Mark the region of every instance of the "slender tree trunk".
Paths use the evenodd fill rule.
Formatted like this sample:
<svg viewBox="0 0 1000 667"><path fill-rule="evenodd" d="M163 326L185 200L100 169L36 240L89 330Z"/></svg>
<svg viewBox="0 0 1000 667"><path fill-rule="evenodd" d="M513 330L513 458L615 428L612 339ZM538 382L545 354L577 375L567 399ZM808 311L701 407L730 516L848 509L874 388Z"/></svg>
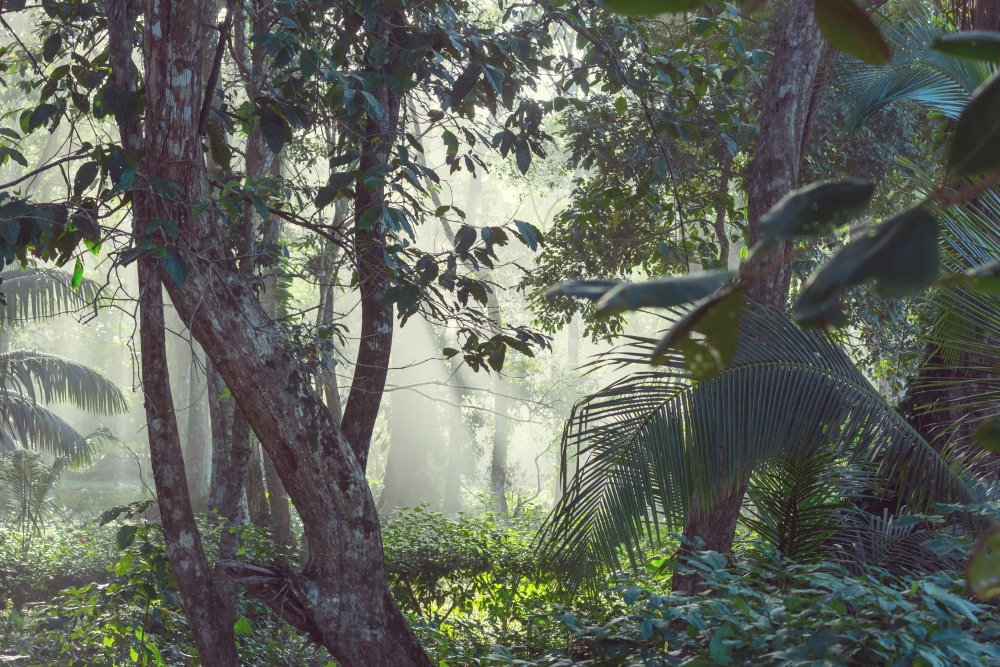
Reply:
<svg viewBox="0 0 1000 667"><path fill-rule="evenodd" d="M508 509L506 496L508 467L507 454L509 438L508 401L506 394L507 389L505 377L497 371L494 376L494 434L490 473L490 492L495 511L502 520L506 520L508 516Z"/></svg>
<svg viewBox="0 0 1000 667"><path fill-rule="evenodd" d="M390 285L384 254L386 243L386 223L381 215L365 230L358 223L371 208L383 206L385 199L384 186L371 189L359 185L356 189L355 204L355 252L361 301L362 323L358 354L348 402L342 421L343 431L354 450L362 469L366 469L370 443L386 380L394 329L393 306L382 301ZM368 115L360 166L361 172L386 163L397 136L401 98L383 84L372 93L386 111L384 118ZM389 38L391 28L388 16L383 16L373 28L380 37Z"/></svg>
<svg viewBox="0 0 1000 667"><path fill-rule="evenodd" d="M205 512L208 507L209 485L209 463L210 435L206 428L210 420L207 414L207 390L205 378L200 367L197 346L192 351L189 373L189 383L188 394L189 398L186 431L187 452L185 458L193 507L196 512Z"/></svg>
<svg viewBox="0 0 1000 667"><path fill-rule="evenodd" d="M225 522L220 537L220 561L234 560L238 557L239 537L236 530L248 520L244 489L250 453L246 420L237 425L237 434L233 432L234 423L230 414L235 408L233 398L226 396L224 381L209 361L206 370L211 415L213 454L209 504L211 510L216 510ZM216 580L230 625L234 625L239 616L238 585L223 567L218 567L216 573ZM244 433L238 432L243 427Z"/></svg>
<svg viewBox="0 0 1000 667"><path fill-rule="evenodd" d="M141 371L151 462L168 554L184 607L203 664L235 667L239 664L233 627L222 612L224 607L205 555L191 506L172 395L170 390L165 337L163 296L157 259L148 255L138 261ZM133 35L136 15L124 0L110 0L107 8L113 82L120 91L132 91L135 86L135 72L132 60ZM200 6L169 7L161 14L155 0L146 8L147 32L151 21L163 21L163 33L174 38L174 31L187 32L187 39L195 37L200 29ZM135 237L144 235L147 221L162 209L162 205L145 192L135 192L131 203ZM133 117L119 127L124 150L138 157L145 147L138 118ZM164 72L151 56L150 36L148 31L145 38L146 53L147 94L155 98L164 80ZM186 106L188 113L198 108L197 97L188 96L175 99L177 105L161 114L147 107L147 123L170 126L170 113ZM184 71L197 65L197 56L190 62L191 51L183 55L168 48L161 55Z"/></svg>
<svg viewBox="0 0 1000 667"><path fill-rule="evenodd" d="M461 511L463 494L462 485L462 475L464 467L463 447L469 436L464 419L462 406L464 402L465 395L464 386L452 387L451 399L454 404L449 409L449 431L448 460L446 472L445 491L442 510L447 513L457 513ZM461 371L462 367L453 359L451 376L454 381L464 385L464 375Z"/></svg>
<svg viewBox="0 0 1000 667"><path fill-rule="evenodd" d="M824 43L813 15L813 0L792 0L784 18L784 28L775 49L760 119L760 129L751 171L745 185L748 197L749 240L751 245L760 239L759 221L762 215L782 197L797 186L803 147L807 145L805 134L813 96L814 84ZM749 297L758 303L775 306L783 311L786 307L791 277L791 259L781 263L778 269L768 274L751 286L748 292ZM760 260L763 265L787 254L791 247L787 244L776 249Z"/></svg>
<svg viewBox="0 0 1000 667"><path fill-rule="evenodd" d="M260 444L250 433L246 417L241 411L237 411L234 420L234 424L239 424L240 433L245 426L248 437L248 445L251 451L246 480L246 493L248 510L250 521L258 527L267 527L271 522L272 518L270 504L268 500Z"/></svg>
<svg viewBox="0 0 1000 667"><path fill-rule="evenodd" d="M782 197L797 186L804 147L809 143L806 134L816 78L824 43L813 15L813 0L792 0L783 19L784 26L775 49L767 84L752 169L745 185L748 198L749 238L751 246L760 239L759 220L764 213ZM691 499L692 515L684 531L686 536L703 538L706 549L724 553L731 551L742 500L751 471L745 470L743 483L731 494L721 499ZM752 285L747 295L755 301L784 311L787 304L791 277L791 261L780 262L779 268ZM791 247L787 244L776 249L760 260L763 265L787 254Z"/></svg>

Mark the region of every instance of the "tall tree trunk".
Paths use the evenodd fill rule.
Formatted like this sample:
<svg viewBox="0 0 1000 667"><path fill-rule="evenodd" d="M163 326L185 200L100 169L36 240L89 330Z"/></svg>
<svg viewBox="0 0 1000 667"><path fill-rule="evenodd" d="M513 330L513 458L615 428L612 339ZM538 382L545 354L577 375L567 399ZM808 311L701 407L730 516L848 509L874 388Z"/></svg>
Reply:
<svg viewBox="0 0 1000 667"><path fill-rule="evenodd" d="M298 574L280 563L269 567L226 560L225 565L238 582L296 628L323 644L343 667L386 665L427 667L431 664L392 598L386 580L378 515L365 477L363 463L313 388L310 377L285 343L283 332L267 315L228 252L221 231L208 214L193 215L193 202L209 199L205 167L197 134L197 103L201 93L200 68L188 60L198 46L199 2L181 5L149 0L146 21L146 43L148 164L153 175L178 181L185 198L170 211L181 229L176 244L190 271L182 287L163 275L172 301L221 375L272 460L301 518L310 548L308 562ZM355 398L353 391L346 412Z"/></svg>
<svg viewBox="0 0 1000 667"><path fill-rule="evenodd" d="M446 473L444 498L442 508L445 513L457 513L461 511L463 503L462 475L465 461L463 453L464 445L470 436L464 419L462 406L465 398L465 378L461 364L453 358L451 378L461 386L452 387L451 400L453 404L449 408L449 432L448 459Z"/></svg>
<svg viewBox="0 0 1000 667"><path fill-rule="evenodd" d="M252 523L259 527L265 527L271 524L272 519L271 508L267 496L266 484L260 445L250 432L246 416L239 410L234 417L234 423L239 423L241 433L245 424L248 437L249 447L251 451L246 478L246 495L249 518Z"/></svg>
<svg viewBox="0 0 1000 667"><path fill-rule="evenodd" d="M783 21L784 27L775 49L759 124L760 129L750 174L745 184L748 200L749 240L751 246L760 239L759 221L762 215L782 197L797 186L803 148L807 143L805 136L816 76L824 43L813 14L813 0L792 0ZM759 303L773 306L785 311L791 278L791 262L787 259L774 271L765 276L750 287L747 296ZM764 265L789 252L791 244L785 244L763 257L759 262Z"/></svg>
<svg viewBox="0 0 1000 667"><path fill-rule="evenodd" d="M199 362L197 345L193 344L188 377L189 383L187 392L189 399L187 407L186 444L185 464L187 470L193 509L197 512L205 512L208 507L209 485L209 465L210 435L207 428L210 420L207 410L207 390L206 381Z"/></svg>
<svg viewBox="0 0 1000 667"><path fill-rule="evenodd" d="M225 386L221 377L209 360L206 370L211 418L213 451L209 504L210 510L216 510L225 521L220 537L219 561L234 560L238 557L239 539L236 529L248 521L247 508L244 490L250 454L248 425L245 419L235 424L230 413L236 409L232 397L226 395ZM227 622L232 626L239 618L238 585L223 567L218 567L216 574L217 585L228 617Z"/></svg>
<svg viewBox="0 0 1000 667"><path fill-rule="evenodd" d="M342 424L344 433L353 448L362 469L366 469L370 443L386 380L394 329L393 306L382 302L390 284L384 255L387 229L382 215L367 229L362 229L358 223L371 208L383 206L385 199L384 186L371 189L358 185L355 198L355 251L362 312L362 323L358 354L348 403L345 409ZM383 84L372 93L385 111L384 118L368 115L359 169L364 172L378 165L386 164L397 136L401 98ZM388 16L383 15L374 27L376 41L390 36L391 27ZM369 69L374 72L380 69L368 62Z"/></svg>
<svg viewBox="0 0 1000 667"><path fill-rule="evenodd" d="M228 623L223 604L206 558L191 506L173 401L170 389L166 349L163 296L158 259L147 255L138 261L139 308L142 382L151 462L168 555L188 620L203 664L237 667L239 663L232 624ZM150 55L161 56L180 71L189 70L197 66L198 50L179 53L170 48L170 41L196 39L201 29L201 8L198 2L185 7L167 5L161 13L157 0L146 6L146 94L154 99L165 92L161 86L169 76L162 68L165 63ZM110 0L107 8L113 82L120 91L134 91L135 79L132 52L135 15L124 0ZM149 220L157 214L170 218L161 203L146 192L134 192L131 203L135 238L142 237ZM149 146L145 146L138 118L133 117L119 127L124 150L135 156L141 155L144 148L164 149L166 134L151 133ZM147 107L147 125L170 127L172 114L198 109L199 96L190 94L171 100L176 103L159 109ZM169 40L162 52L150 44L149 25L153 21ZM149 160L146 166L149 173L155 161Z"/></svg>
<svg viewBox="0 0 1000 667"><path fill-rule="evenodd" d="M797 186L804 147L808 144L806 133L816 78L824 43L813 14L813 0L792 0L783 19L783 28L774 52L759 124L760 128L751 170L745 185L748 198L749 240L751 246L760 239L759 221L762 215L782 197ZM703 538L706 549L724 553L731 551L746 481L724 498L692 499L690 520L685 530L685 536ZM787 303L791 277L791 261L786 259L777 269L752 285L747 295L755 301L784 311ZM787 255L792 245L786 244L761 258L760 265ZM745 470L745 480L749 480L750 470Z"/></svg>

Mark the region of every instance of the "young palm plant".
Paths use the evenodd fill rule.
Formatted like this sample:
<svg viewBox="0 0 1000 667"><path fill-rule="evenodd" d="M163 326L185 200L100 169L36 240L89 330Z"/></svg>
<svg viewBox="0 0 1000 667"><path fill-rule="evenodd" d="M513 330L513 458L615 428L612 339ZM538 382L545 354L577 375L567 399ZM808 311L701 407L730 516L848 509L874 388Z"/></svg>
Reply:
<svg viewBox="0 0 1000 667"><path fill-rule="evenodd" d="M663 369L637 372L578 402L567 424L562 443L564 494L541 532L541 544L552 567L579 582L603 568L618 569L628 560L635 564L648 547L662 545L668 533L685 527L694 502L709 506L754 480L759 498L774 471L797 456L804 461L823 453L844 465L868 469L882 491L917 511L932 502L966 502L972 495L963 479L881 396L841 349L818 331L800 329L777 311L749 303L743 310L735 356L727 369L710 381L692 381L677 358ZM657 340L636 339L621 353L603 362L632 363L647 359ZM796 549L810 548L822 535L800 542ZM827 510L812 507L818 521ZM759 528L768 523L758 515Z"/></svg>
<svg viewBox="0 0 1000 667"><path fill-rule="evenodd" d="M28 350L0 350L0 450L10 451L29 449L47 453L58 458L65 458L70 465L87 465L100 443L112 437L105 428L86 435L80 434L63 419L47 408L46 404L59 403L70 404L92 414L106 416L124 413L127 409L127 401L119 388L98 372L83 365L54 355ZM31 320L51 317L95 305L99 289L91 280L78 280L74 289L73 278L57 270L45 269L14 270L0 272L0 286L6 298L5 308L0 308L0 319L6 333L14 326Z"/></svg>

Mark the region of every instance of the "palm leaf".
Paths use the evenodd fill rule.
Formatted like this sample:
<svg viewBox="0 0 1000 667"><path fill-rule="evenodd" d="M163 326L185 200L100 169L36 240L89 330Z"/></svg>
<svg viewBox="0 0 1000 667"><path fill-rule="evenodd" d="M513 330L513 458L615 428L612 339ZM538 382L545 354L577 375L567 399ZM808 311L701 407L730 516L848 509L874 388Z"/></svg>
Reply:
<svg viewBox="0 0 1000 667"><path fill-rule="evenodd" d="M62 271L45 268L29 268L24 270L12 269L0 272L0 290L7 303L0 305L0 325L5 325L38 319L42 319L79 311L97 305L101 294L101 287L94 281L84 278L75 291L72 287L72 276Z"/></svg>
<svg viewBox="0 0 1000 667"><path fill-rule="evenodd" d="M845 122L845 131L851 134L857 133L865 123L881 109L895 102L908 101L937 112L952 120L958 118L976 89L996 70L994 65L955 58L929 48L932 41L950 31L925 18L912 17L902 22L884 21L881 26L888 40L892 43L894 56L886 65L872 66L853 61L847 62L842 81L852 95L856 97L855 106Z"/></svg>
<svg viewBox="0 0 1000 667"><path fill-rule="evenodd" d="M128 410L127 400L121 390L112 382L99 373L83 365L58 356L29 350L19 350L0 354L0 375L7 387L34 400L46 403L58 402L71 404L92 414L101 415L123 414ZM0 391L0 402L4 397Z"/></svg>
<svg viewBox="0 0 1000 667"><path fill-rule="evenodd" d="M24 448L40 450L68 460L75 466L90 465L104 436L100 431L85 437L72 428L66 421L29 397L8 390L5 394L2 407L3 415L3 422L0 426L0 449L15 451Z"/></svg>
<svg viewBox="0 0 1000 667"><path fill-rule="evenodd" d="M891 408L839 348L818 332L801 330L776 311L748 303L741 322L738 347L729 368L710 382L692 383L677 366L636 373L577 403L565 430L562 447L564 469L579 468L574 477L564 476L564 495L541 530L540 543L552 567L579 581L595 561L613 569L621 567L624 555L634 563L645 545L661 543L666 531L677 531L686 524L691 496L712 502L738 488L758 467L793 453L805 454L827 448L850 464L871 466L880 481L914 508L936 501L963 501L969 492L938 454ZM633 341L632 347L652 347L652 342Z"/></svg>

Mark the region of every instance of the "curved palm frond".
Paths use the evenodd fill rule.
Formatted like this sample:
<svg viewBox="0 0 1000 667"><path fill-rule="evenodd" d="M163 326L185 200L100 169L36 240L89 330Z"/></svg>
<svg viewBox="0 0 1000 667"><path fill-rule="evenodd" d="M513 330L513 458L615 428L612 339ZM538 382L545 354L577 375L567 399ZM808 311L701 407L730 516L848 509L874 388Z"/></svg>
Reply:
<svg viewBox="0 0 1000 667"><path fill-rule="evenodd" d="M928 48L935 39L950 31L933 21L916 17L900 22L884 21L882 27L885 35L893 46L894 56L886 65L872 66L852 61L848 63L843 80L848 89L856 96L855 107L845 121L845 131L851 134L858 132L865 123L881 109L895 102L906 100L935 111L951 119L957 119L975 91L996 69L995 65L956 58Z"/></svg>
<svg viewBox="0 0 1000 667"><path fill-rule="evenodd" d="M9 269L0 273L0 291L5 299L5 303L0 305L0 325L4 325L54 317L60 315L79 311L97 304L101 295L101 288L99 284L89 279L83 279L75 291L72 287L72 276L60 270L45 268L29 268L24 270L16 269Z"/></svg>
<svg viewBox="0 0 1000 667"><path fill-rule="evenodd" d="M46 403L58 402L71 404L93 414L102 415L122 414L128 411L127 401L123 393L115 384L93 369L58 356L29 350L18 350L0 354L0 375L6 387L31 398ZM0 402L4 399L0 388Z"/></svg>
<svg viewBox="0 0 1000 667"><path fill-rule="evenodd" d="M869 465L880 482L914 508L938 501L964 502L970 494L942 458L888 405L840 348L819 332L801 330L779 312L749 303L744 310L736 353L728 369L709 382L692 383L678 367L636 373L579 402L574 409L563 435L563 470L571 463L578 470L571 480L564 477L565 493L540 533L541 544L552 566L578 580L590 574L587 570L595 560L610 568L620 568L623 552L634 562L646 543L660 543L665 531L678 531L688 519L690 497L715 501L742 485L759 465L827 448L849 464ZM654 342L632 344L652 348Z"/></svg>
<svg viewBox="0 0 1000 667"><path fill-rule="evenodd" d="M1 409L3 421L0 425L0 450L15 451L25 448L41 450L66 459L75 466L89 465L93 460L104 437L101 430L90 436L83 436L74 429L63 419L29 397L8 390L4 396Z"/></svg>

